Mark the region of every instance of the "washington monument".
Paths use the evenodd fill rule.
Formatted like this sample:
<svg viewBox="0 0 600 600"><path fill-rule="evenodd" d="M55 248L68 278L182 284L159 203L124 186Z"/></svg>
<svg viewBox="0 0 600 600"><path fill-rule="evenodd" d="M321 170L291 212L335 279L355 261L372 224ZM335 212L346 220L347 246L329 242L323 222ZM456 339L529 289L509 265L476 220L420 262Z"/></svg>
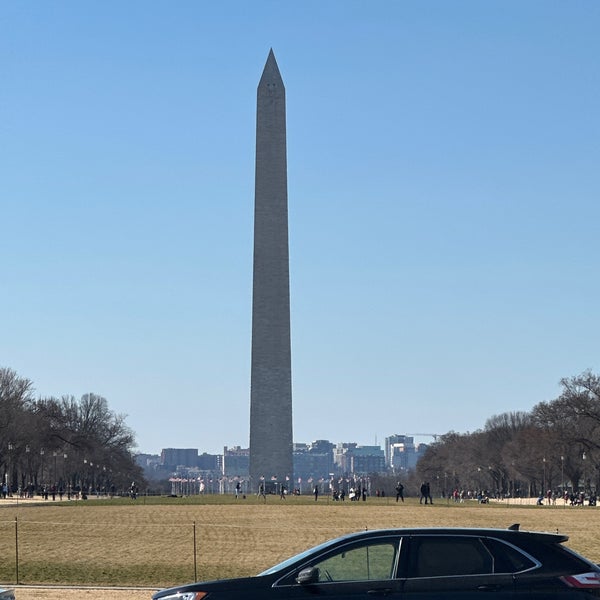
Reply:
<svg viewBox="0 0 600 600"><path fill-rule="evenodd" d="M249 468L252 488L256 490L262 481L266 483L277 480L280 484L293 477L293 450L289 275L285 89L272 49L268 56L257 91L254 240L252 334L250 432L250 461Z"/></svg>

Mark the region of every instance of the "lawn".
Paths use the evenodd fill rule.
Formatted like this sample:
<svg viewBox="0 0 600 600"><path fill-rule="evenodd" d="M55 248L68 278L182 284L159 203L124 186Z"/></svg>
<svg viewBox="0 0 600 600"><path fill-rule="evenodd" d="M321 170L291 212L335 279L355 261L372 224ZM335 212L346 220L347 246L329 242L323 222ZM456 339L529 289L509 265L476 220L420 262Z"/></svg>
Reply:
<svg viewBox="0 0 600 600"><path fill-rule="evenodd" d="M387 498L370 498L365 502L333 502L324 496L316 503L312 497L289 497L284 501L273 495L265 502L253 496L244 500L221 496L182 498L141 498L136 501L126 499L50 502L39 505L0 505L0 583L16 584L18 555L18 581L23 584L70 584L162 587L196 579L211 579L254 574L298 552L332 537L355 530L410 526L480 526L504 528L517 521L523 529L563 532L571 536L568 545L596 562L600 562L599 512L593 507L538 506L502 503L478 504L473 501L461 504L439 500L432 506L425 506L410 498L403 504Z"/></svg>

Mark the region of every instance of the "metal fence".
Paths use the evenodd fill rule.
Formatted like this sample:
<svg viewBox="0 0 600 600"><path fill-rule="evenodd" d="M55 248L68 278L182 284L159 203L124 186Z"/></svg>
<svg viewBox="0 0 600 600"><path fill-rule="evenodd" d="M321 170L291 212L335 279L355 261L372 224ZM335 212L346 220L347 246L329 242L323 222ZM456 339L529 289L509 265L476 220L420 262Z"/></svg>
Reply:
<svg viewBox="0 0 600 600"><path fill-rule="evenodd" d="M207 553L202 564L199 561L199 526L194 522L183 524L152 523L127 525L108 522L54 522L15 518L8 520L0 520L0 581L4 584L86 584L136 586L157 586L222 576L219 568ZM202 525L207 538L222 537L225 541L228 536L221 536L213 531L217 526Z"/></svg>

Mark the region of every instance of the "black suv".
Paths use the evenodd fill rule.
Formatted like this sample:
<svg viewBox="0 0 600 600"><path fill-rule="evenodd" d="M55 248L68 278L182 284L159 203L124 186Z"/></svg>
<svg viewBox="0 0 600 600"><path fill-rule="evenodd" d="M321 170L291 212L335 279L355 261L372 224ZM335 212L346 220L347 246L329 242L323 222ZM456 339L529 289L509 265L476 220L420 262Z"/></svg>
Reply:
<svg viewBox="0 0 600 600"><path fill-rule="evenodd" d="M383 596L400 600L462 600L555 599L600 597L600 567L563 545L569 536L552 533L519 531L518 524L506 529L454 528L410 528L368 531L351 534L329 541L295 556L254 577L194 583L160 591L153 595L154 600L201 600L304 599L319 598L357 600Z"/></svg>

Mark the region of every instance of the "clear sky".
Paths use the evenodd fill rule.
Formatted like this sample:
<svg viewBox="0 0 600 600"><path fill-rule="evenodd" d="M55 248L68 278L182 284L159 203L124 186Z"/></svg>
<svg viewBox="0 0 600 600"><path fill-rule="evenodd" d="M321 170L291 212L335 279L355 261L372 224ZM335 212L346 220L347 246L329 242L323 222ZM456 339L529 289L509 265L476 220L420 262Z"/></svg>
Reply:
<svg viewBox="0 0 600 600"><path fill-rule="evenodd" d="M600 214L600 3L596 1L340 1L138 2L137 1L3 2L0 8L0 254L2 258L0 364L33 381L38 396L101 394L136 432L139 451L157 453L164 447L194 447L212 454L225 446L248 445L256 88L271 46L286 84L294 437L299 443L322 439L380 445L388 434L477 431L495 413L525 410L560 394L559 379L600 368L598 229Z"/></svg>

